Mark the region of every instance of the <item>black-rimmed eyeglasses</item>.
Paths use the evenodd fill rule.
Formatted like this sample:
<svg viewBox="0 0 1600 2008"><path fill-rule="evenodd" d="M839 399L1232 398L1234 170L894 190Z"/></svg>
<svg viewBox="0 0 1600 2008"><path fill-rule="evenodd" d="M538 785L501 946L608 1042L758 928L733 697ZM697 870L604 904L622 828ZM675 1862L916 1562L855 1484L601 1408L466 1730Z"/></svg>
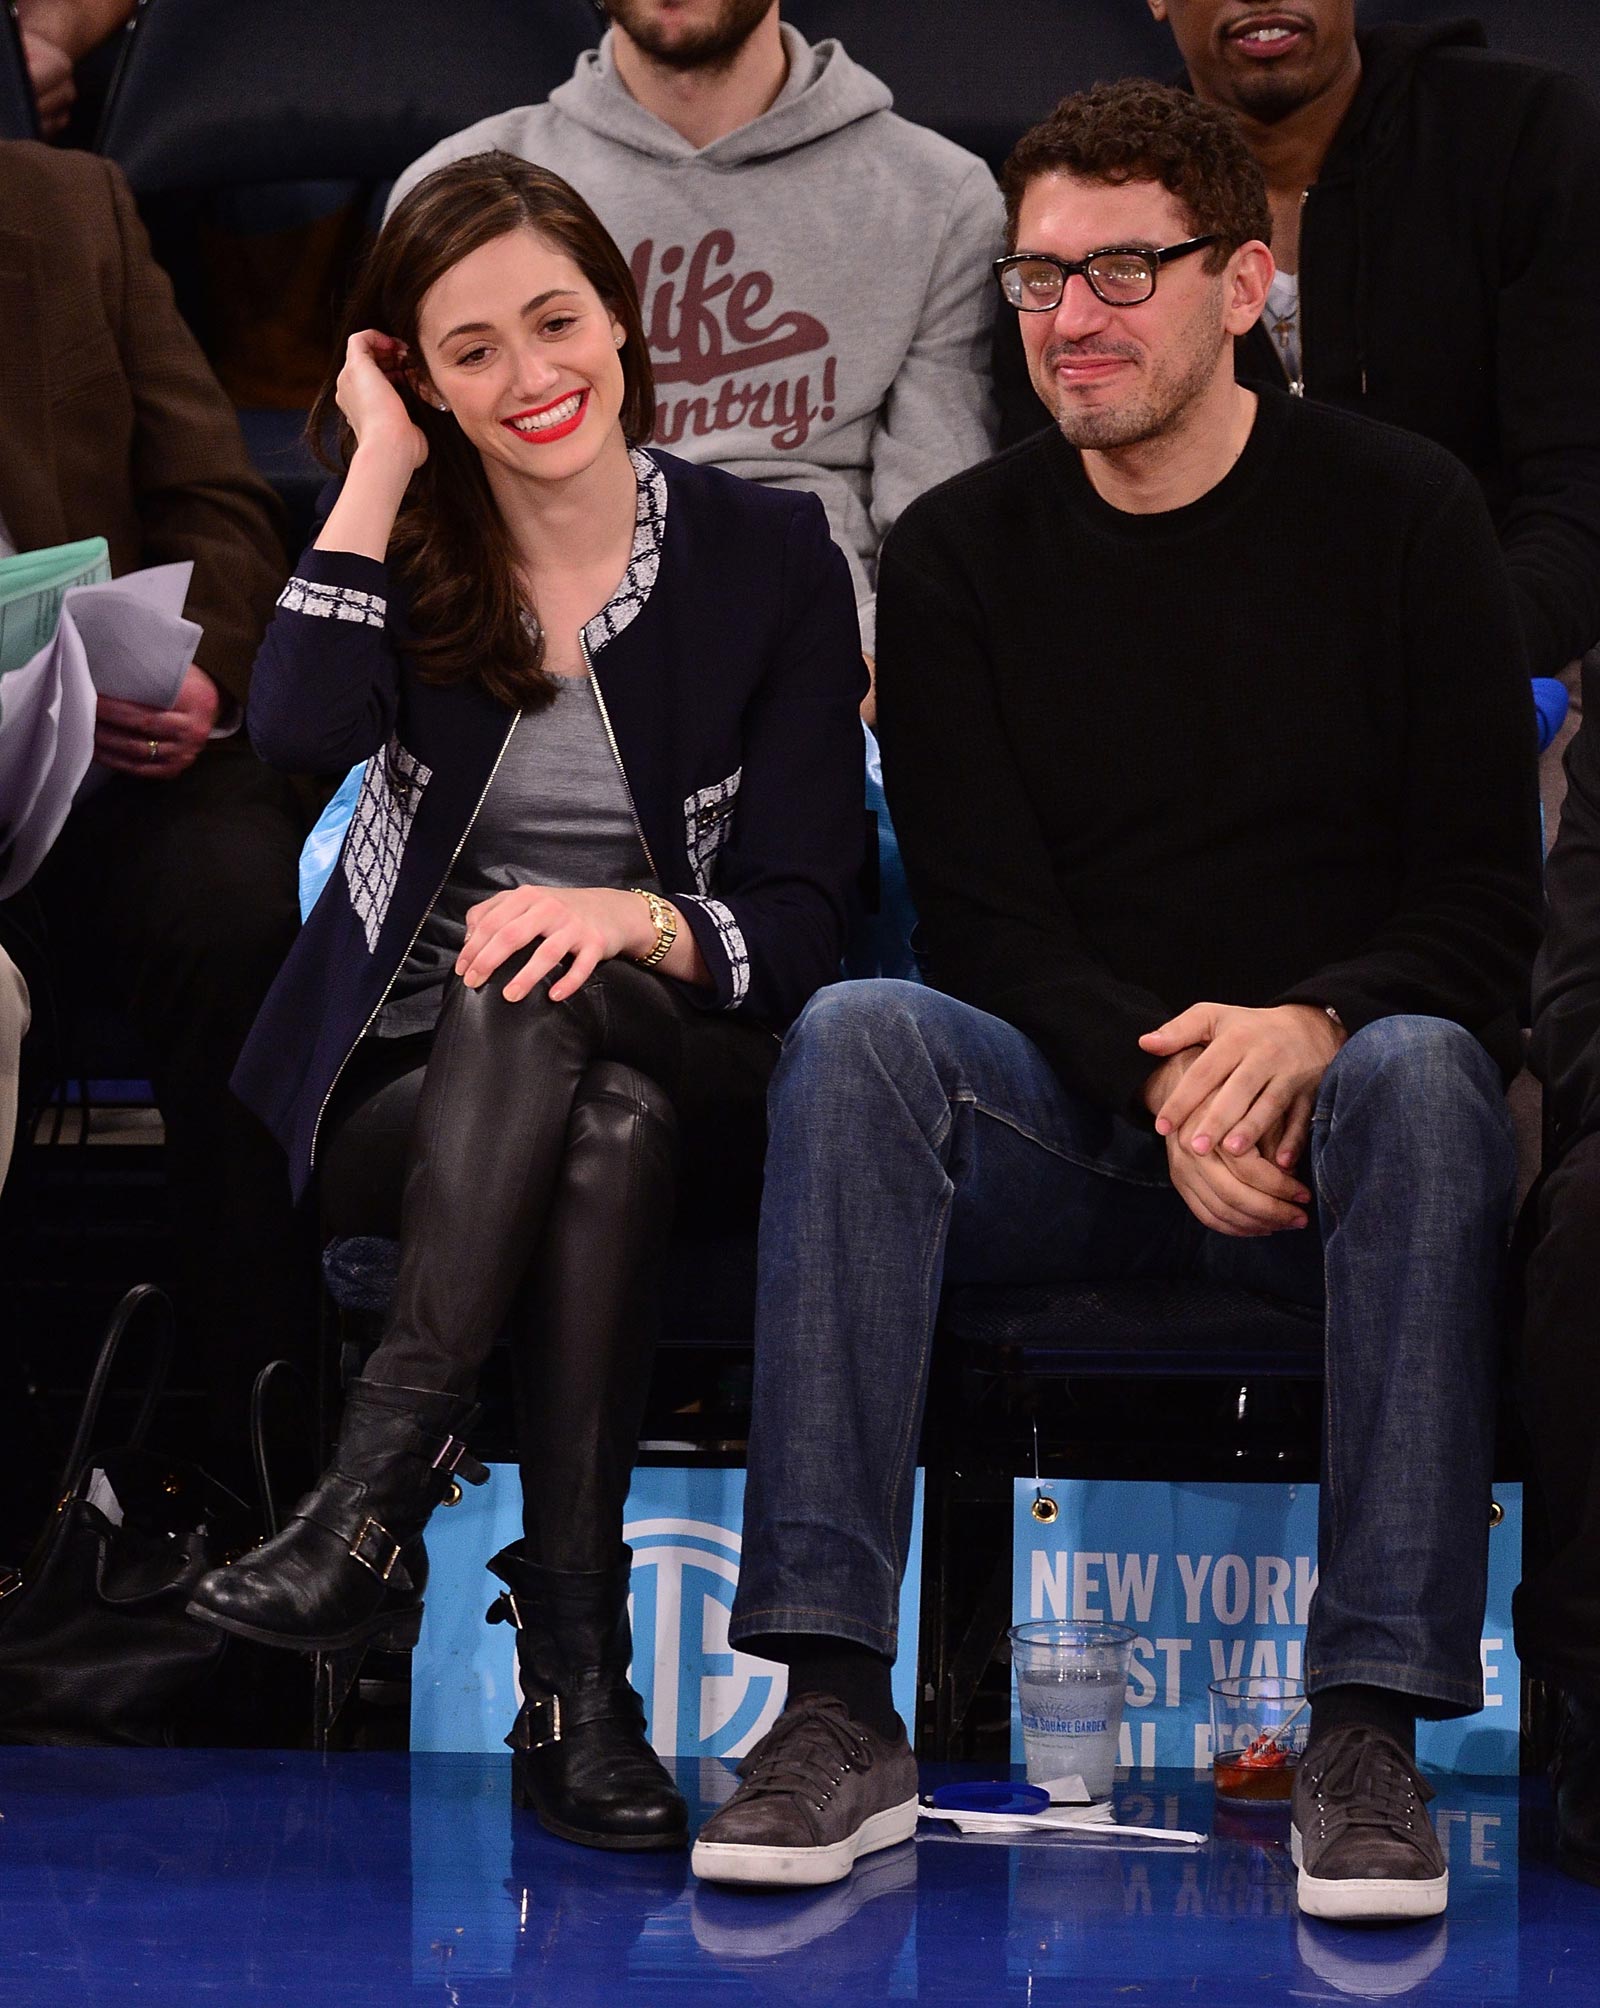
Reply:
<svg viewBox="0 0 1600 2008"><path fill-rule="evenodd" d="M1097 298L1111 307L1135 306L1149 300L1155 292L1159 267L1217 243L1216 234L1198 236L1159 250L1113 247L1096 250L1080 261L1066 261L1046 253L1018 252L995 259L993 269L1007 303L1023 312L1049 312L1058 309L1070 278L1081 274Z"/></svg>

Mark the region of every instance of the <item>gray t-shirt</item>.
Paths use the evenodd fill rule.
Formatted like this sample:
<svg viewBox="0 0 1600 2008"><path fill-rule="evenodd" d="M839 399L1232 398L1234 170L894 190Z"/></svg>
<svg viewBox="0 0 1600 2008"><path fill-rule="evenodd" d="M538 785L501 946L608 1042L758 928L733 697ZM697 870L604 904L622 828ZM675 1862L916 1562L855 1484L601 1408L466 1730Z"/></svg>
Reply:
<svg viewBox="0 0 1600 2008"><path fill-rule="evenodd" d="M622 771L612 749L591 677L558 677L556 695L549 707L521 715L446 883L429 913L372 1029L376 1036L395 1037L433 1030L442 1005L445 986L463 943L467 909L494 894L521 885L661 888L650 870ZM531 949L510 961L519 968Z"/></svg>

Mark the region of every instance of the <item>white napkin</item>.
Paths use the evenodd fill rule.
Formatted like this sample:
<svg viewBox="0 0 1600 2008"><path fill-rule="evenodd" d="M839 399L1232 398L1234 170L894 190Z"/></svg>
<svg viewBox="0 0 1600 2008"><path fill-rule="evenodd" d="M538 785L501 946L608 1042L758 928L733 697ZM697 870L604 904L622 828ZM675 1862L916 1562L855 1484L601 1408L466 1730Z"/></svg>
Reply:
<svg viewBox="0 0 1600 2008"><path fill-rule="evenodd" d="M995 1835L1013 1838L1070 1833L1114 1843L1125 1838L1165 1841L1189 1845L1203 1845L1209 1836L1189 1830L1169 1830L1117 1823L1110 1801L1094 1805L1043 1809L1035 1814L1005 1814L945 1809L924 1804L919 1807L919 1818L953 1825L962 1835Z"/></svg>

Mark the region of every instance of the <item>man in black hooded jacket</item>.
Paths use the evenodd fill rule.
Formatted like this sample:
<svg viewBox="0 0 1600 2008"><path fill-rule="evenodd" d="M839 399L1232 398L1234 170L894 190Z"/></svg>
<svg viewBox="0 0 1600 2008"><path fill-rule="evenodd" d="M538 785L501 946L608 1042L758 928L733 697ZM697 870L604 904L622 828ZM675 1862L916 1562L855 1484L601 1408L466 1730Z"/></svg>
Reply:
<svg viewBox="0 0 1600 2008"><path fill-rule="evenodd" d="M1236 111L1269 182L1277 266L1297 283L1278 292L1291 317L1269 313L1240 347L1239 375L1254 385L1275 384L1426 435L1453 452L1477 478L1491 508L1512 577L1532 675L1554 677L1600 639L1600 153L1600 117L1581 85L1554 70L1489 52L1474 21L1356 29L1354 0L1149 0L1152 13L1170 24L1197 96Z"/></svg>
<svg viewBox="0 0 1600 2008"><path fill-rule="evenodd" d="M1152 13L1170 24L1197 96L1235 110L1268 180L1280 281L1263 322L1239 345L1238 375L1254 387L1287 388L1429 436L1464 461L1485 494L1511 573L1531 676L1559 677L1600 638L1600 113L1577 82L1547 67L1490 53L1475 22L1355 28L1355 0L1148 0ZM1037 402L1009 396L1009 358L1002 362L1008 440L1037 429Z"/></svg>

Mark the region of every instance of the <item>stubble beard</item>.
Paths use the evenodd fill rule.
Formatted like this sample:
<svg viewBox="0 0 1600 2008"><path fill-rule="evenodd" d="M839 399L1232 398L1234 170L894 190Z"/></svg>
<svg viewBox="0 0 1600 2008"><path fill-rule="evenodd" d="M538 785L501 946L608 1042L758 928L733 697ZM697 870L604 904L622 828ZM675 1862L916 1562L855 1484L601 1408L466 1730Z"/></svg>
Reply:
<svg viewBox="0 0 1600 2008"><path fill-rule="evenodd" d="M1219 312L1195 328L1193 338L1171 368L1156 372L1124 400L1097 408L1075 404L1070 392L1051 379L1056 423L1067 443L1081 450L1114 450L1147 443L1178 429L1190 408L1206 393L1215 377L1219 355L1226 338ZM1121 349L1102 349L1088 353L1132 353Z"/></svg>
<svg viewBox="0 0 1600 2008"><path fill-rule="evenodd" d="M712 20L699 32L685 36L664 34L648 9L647 0L602 0L607 14L651 59L668 68L686 72L703 69L724 69L731 65L769 11L773 0L723 0Z"/></svg>

